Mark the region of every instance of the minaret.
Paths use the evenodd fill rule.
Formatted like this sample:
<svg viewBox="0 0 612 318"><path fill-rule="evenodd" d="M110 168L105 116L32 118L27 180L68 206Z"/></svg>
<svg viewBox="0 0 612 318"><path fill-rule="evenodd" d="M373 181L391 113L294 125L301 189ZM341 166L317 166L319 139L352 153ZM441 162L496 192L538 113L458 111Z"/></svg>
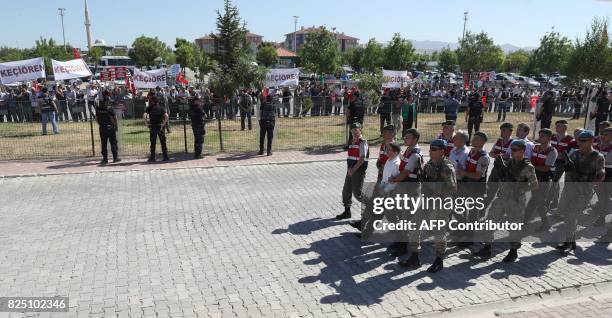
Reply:
<svg viewBox="0 0 612 318"><path fill-rule="evenodd" d="M89 16L87 0L85 0L84 3L85 7L84 5L85 21L86 31L87 35L87 39L88 51L91 51L92 46L91 37L91 30L90 28L91 24Z"/></svg>

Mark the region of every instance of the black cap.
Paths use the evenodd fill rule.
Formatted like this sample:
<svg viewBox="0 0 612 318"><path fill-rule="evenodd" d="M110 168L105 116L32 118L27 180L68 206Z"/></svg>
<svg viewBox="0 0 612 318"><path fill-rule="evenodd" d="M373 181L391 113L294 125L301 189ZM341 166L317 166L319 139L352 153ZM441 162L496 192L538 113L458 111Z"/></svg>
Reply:
<svg viewBox="0 0 612 318"><path fill-rule="evenodd" d="M455 121L453 120L447 120L443 122L442 125L443 126L455 126Z"/></svg>

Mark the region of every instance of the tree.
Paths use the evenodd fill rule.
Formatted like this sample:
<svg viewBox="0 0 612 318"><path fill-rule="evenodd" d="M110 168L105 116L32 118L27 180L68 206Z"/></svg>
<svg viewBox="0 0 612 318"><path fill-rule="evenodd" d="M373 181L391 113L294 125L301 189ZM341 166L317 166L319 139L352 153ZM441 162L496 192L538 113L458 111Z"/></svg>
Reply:
<svg viewBox="0 0 612 318"><path fill-rule="evenodd" d="M526 72L531 74L540 73L545 73L547 74L565 69L573 50L572 42L567 37L563 37L557 32L549 32L541 38L540 45L533 53L528 61L526 68Z"/></svg>
<svg viewBox="0 0 612 318"><path fill-rule="evenodd" d="M129 55L137 66L155 66L155 59L159 57L160 58L164 59L164 55L168 56L166 44L158 39L157 37L153 38L142 35L134 40L132 44L132 48L129 53Z"/></svg>
<svg viewBox="0 0 612 318"><path fill-rule="evenodd" d="M362 67L361 65L361 61L364 51L364 49L360 47L356 47L358 48L351 48L345 51L342 55L342 64L351 66L354 70L359 71L360 71Z"/></svg>
<svg viewBox="0 0 612 318"><path fill-rule="evenodd" d="M258 51L256 54L256 59L258 63L263 65L267 67L271 67L272 65L276 64L277 60L277 53L275 48L272 43L267 42L263 42L260 46Z"/></svg>
<svg viewBox="0 0 612 318"><path fill-rule="evenodd" d="M530 57L530 54L526 51L521 49L510 53L507 55L504 61L503 69L508 72L520 72L526 67Z"/></svg>
<svg viewBox="0 0 612 318"><path fill-rule="evenodd" d="M449 49L451 48L444 48L439 52L438 57L439 68L443 71L448 72L453 72L458 64L458 61L456 52L452 50Z"/></svg>
<svg viewBox="0 0 612 318"><path fill-rule="evenodd" d="M363 50L363 53L361 57L360 64L365 71L373 72L381 68L383 64L384 56L383 46L372 37L368 42L366 46Z"/></svg>
<svg viewBox="0 0 612 318"><path fill-rule="evenodd" d="M21 60L25 58L24 53L25 52L17 48L4 47L0 47L0 62L5 62Z"/></svg>
<svg viewBox="0 0 612 318"><path fill-rule="evenodd" d="M308 39L299 51L299 55L302 66L313 72L321 74L331 74L335 73L339 70L341 57L338 48L337 41L334 34L329 31L324 27L320 27L319 30L313 32L308 35Z"/></svg>
<svg viewBox="0 0 612 318"><path fill-rule="evenodd" d="M587 30L584 41L577 39L574 49L570 57L565 71L572 82L579 82L584 79L596 81L601 81L602 84L612 79L612 44L609 40L607 33L608 20L595 18L592 23L590 30Z"/></svg>
<svg viewBox="0 0 612 318"><path fill-rule="evenodd" d="M120 56L128 56L129 51L128 50L127 48L115 48L113 51L113 55Z"/></svg>
<svg viewBox="0 0 612 318"><path fill-rule="evenodd" d="M181 65L181 67L185 68L187 67L191 69L195 69L196 67L198 55L198 49L194 43L189 42L185 39L177 38L175 45L175 50L174 54L176 58L176 62Z"/></svg>
<svg viewBox="0 0 612 318"><path fill-rule="evenodd" d="M63 61L67 60L72 58L72 47L68 45L66 51L62 45L58 45L52 38L46 39L41 37L40 39L35 41L35 46L31 52L31 57L43 57L45 61L45 70L46 74L52 74L52 68L51 59Z"/></svg>
<svg viewBox="0 0 612 318"><path fill-rule="evenodd" d="M232 68L239 58L246 54L248 47L246 44L246 34L247 32L245 23L241 21L237 7L233 5L230 0L225 0L223 14L217 9L217 18L216 25L218 30L217 34L210 34L218 46L216 51L215 56L221 67Z"/></svg>
<svg viewBox="0 0 612 318"><path fill-rule="evenodd" d="M415 56L414 68L419 71L424 71L427 69L427 65L431 58L430 56L424 53L416 53Z"/></svg>
<svg viewBox="0 0 612 318"><path fill-rule="evenodd" d="M502 50L499 46L495 45L493 39L491 38L484 32L477 34L467 31L464 39L459 40L460 44L456 51L457 57L461 71L481 71L496 70L500 69L504 61L504 54Z"/></svg>
<svg viewBox="0 0 612 318"><path fill-rule="evenodd" d="M411 66L415 60L414 48L409 40L401 38L400 33L395 33L392 38L391 42L384 50L384 58L383 65L386 69L397 70L408 70Z"/></svg>
<svg viewBox="0 0 612 318"><path fill-rule="evenodd" d="M197 57L196 62L196 68L198 72L200 80L204 80L205 76L217 68L218 66L217 62L210 56L204 51L202 50Z"/></svg>

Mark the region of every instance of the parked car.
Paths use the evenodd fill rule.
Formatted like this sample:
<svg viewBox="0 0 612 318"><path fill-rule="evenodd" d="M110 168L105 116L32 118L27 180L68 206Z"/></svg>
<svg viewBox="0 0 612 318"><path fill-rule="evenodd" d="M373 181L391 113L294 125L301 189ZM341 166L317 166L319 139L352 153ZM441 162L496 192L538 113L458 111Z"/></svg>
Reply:
<svg viewBox="0 0 612 318"><path fill-rule="evenodd" d="M515 78L518 82L520 85L529 87L530 88L535 88L540 87L540 83L534 79L529 77L523 76L516 76Z"/></svg>
<svg viewBox="0 0 612 318"><path fill-rule="evenodd" d="M496 84L500 86L508 86L517 85L519 84L518 81L511 76L506 74L500 73L502 74L496 74L495 81Z"/></svg>

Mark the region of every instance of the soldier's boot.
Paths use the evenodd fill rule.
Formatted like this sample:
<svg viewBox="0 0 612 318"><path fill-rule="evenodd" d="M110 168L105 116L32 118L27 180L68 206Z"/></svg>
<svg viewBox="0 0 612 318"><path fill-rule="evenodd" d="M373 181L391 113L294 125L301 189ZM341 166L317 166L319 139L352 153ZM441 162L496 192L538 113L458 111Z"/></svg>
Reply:
<svg viewBox="0 0 612 318"><path fill-rule="evenodd" d="M570 241L557 245L555 248L561 252L564 253L568 253L571 251L576 249L576 245L575 241L569 242Z"/></svg>
<svg viewBox="0 0 612 318"><path fill-rule="evenodd" d="M155 162L156 158L155 160L155 156L152 155L151 157L150 155L147 161L148 162Z"/></svg>
<svg viewBox="0 0 612 318"><path fill-rule="evenodd" d="M352 222L350 222L349 225L354 228L360 231L362 230L362 221L360 220Z"/></svg>
<svg viewBox="0 0 612 318"><path fill-rule="evenodd" d="M489 243L485 243L484 245L478 252L474 253L474 256L482 258L491 258L493 255L492 245Z"/></svg>
<svg viewBox="0 0 612 318"><path fill-rule="evenodd" d="M443 269L443 261L442 257L436 257L436 258L433 263L427 270L427 272L431 273L435 273Z"/></svg>
<svg viewBox="0 0 612 318"><path fill-rule="evenodd" d="M518 257L518 253L516 248L511 248L509 252L506 256L502 261L502 262L507 263L515 262Z"/></svg>
<svg viewBox="0 0 612 318"><path fill-rule="evenodd" d="M336 215L336 219L338 219L338 220L351 218L351 214L350 207L345 207L345 208L344 212L338 215Z"/></svg>
<svg viewBox="0 0 612 318"><path fill-rule="evenodd" d="M107 164L108 163L108 159L107 158L103 158L100 163L101 164Z"/></svg>
<svg viewBox="0 0 612 318"><path fill-rule="evenodd" d="M399 242L396 249L395 249L391 252L391 256L395 257L399 257L403 255L407 254L407 243L405 242Z"/></svg>
<svg viewBox="0 0 612 318"><path fill-rule="evenodd" d="M421 266L419 255L419 253L413 252L409 258L405 260L399 262L398 264L403 267L410 268L417 268Z"/></svg>
<svg viewBox="0 0 612 318"><path fill-rule="evenodd" d="M122 161L120 158L116 157L113 159L113 163L117 163Z"/></svg>

